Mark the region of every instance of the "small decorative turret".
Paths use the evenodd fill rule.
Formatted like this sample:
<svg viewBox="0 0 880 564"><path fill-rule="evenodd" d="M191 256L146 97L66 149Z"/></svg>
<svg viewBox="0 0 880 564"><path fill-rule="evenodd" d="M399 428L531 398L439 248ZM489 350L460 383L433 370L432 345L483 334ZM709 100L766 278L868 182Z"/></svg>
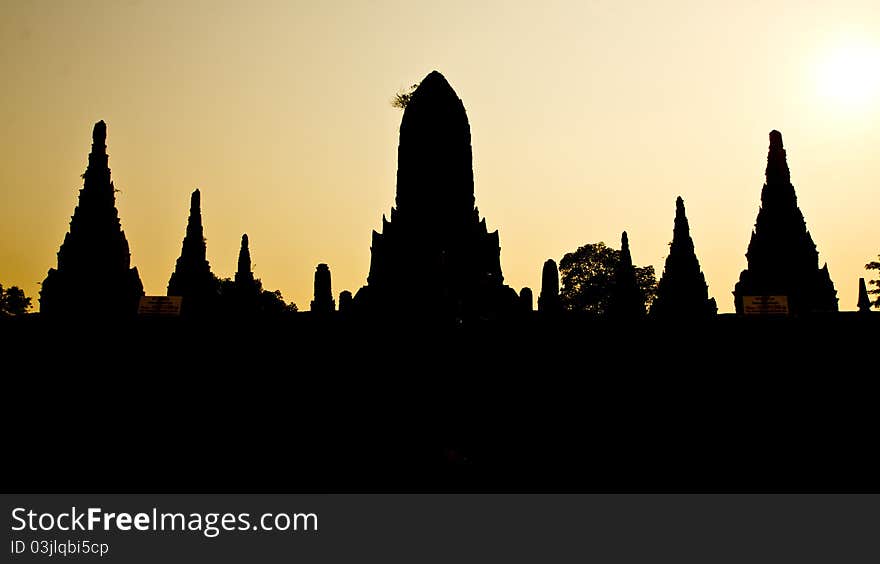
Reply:
<svg viewBox="0 0 880 564"><path fill-rule="evenodd" d="M541 292L538 299L538 311L549 314L559 313L562 309L559 291L559 276L556 262L552 259L548 259L543 265L542 274L542 285Z"/></svg>
<svg viewBox="0 0 880 564"><path fill-rule="evenodd" d="M615 272L614 282L609 299L608 314L609 318L622 321L629 321L643 318L645 314L645 298L638 284L635 268L632 261L627 233L623 231L621 239L621 246L620 259Z"/></svg>
<svg viewBox="0 0 880 564"><path fill-rule="evenodd" d="M530 313L533 311L534 307L533 295L532 290L528 287L523 287L520 292L519 297L520 302L521 310L526 313Z"/></svg>
<svg viewBox="0 0 880 564"><path fill-rule="evenodd" d="M317 266L314 278L314 297L310 308L313 313L332 313L335 309L335 302L332 297L331 278L330 268L327 264L322 263Z"/></svg>

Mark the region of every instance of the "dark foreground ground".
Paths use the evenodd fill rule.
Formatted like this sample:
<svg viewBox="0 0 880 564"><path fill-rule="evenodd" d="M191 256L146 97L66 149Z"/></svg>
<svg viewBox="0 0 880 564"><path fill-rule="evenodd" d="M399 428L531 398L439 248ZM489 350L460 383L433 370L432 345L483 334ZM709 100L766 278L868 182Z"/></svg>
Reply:
<svg viewBox="0 0 880 564"><path fill-rule="evenodd" d="M313 320L304 314L284 323L195 323L148 321L126 324L50 324L36 318L0 325L4 360L4 489L26 491L599 491L880 491L877 457L880 422L877 390L880 316L839 315L800 320L721 318L709 324L685 327L647 322L623 327L578 318L551 322L541 318L445 328Z"/></svg>

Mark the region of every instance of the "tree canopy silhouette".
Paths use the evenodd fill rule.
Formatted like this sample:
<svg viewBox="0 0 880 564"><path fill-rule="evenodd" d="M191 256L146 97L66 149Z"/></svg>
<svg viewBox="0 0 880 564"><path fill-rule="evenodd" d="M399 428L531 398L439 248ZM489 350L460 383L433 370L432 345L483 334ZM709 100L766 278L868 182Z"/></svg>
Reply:
<svg viewBox="0 0 880 564"><path fill-rule="evenodd" d="M874 307L880 308L880 261L872 261L865 265L866 270L874 270L878 271L878 279L874 279L869 281L870 285L871 284L877 287L876 288L868 291L869 294L877 295L876 299L873 303ZM878 259L880 259L880 255L878 255Z"/></svg>
<svg viewBox="0 0 880 564"><path fill-rule="evenodd" d="M5 290L0 284L0 317L4 318L22 316L26 314L31 307L31 298L26 296L23 290L16 286L12 286Z"/></svg>
<svg viewBox="0 0 880 564"><path fill-rule="evenodd" d="M559 264L559 268L562 281L561 298L564 308L569 311L585 312L602 317L607 316L610 300L614 290L615 275L620 259L621 251L609 247L603 242L584 245L573 252L565 254ZM634 267L639 289L646 299L646 307L652 303L656 293L656 280L653 266Z"/></svg>

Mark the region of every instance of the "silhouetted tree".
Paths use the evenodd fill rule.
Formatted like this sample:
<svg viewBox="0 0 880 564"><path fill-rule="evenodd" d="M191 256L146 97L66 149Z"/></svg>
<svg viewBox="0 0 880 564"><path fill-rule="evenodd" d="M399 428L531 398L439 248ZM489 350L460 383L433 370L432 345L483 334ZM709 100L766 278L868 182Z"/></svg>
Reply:
<svg viewBox="0 0 880 564"><path fill-rule="evenodd" d="M279 290L271 291L262 289L261 279L254 279L253 284L257 293L253 311L246 312L254 316L267 317L274 317L297 312L298 308L294 302L287 304ZM242 314L241 303L241 288L235 280L228 278L219 279L215 280L219 290L219 313L238 315Z"/></svg>
<svg viewBox="0 0 880 564"><path fill-rule="evenodd" d="M868 291L869 294L877 295L878 296L873 303L874 307L880 308L880 276L878 276L878 279L870 280L870 284L874 285L876 288ZM880 273L880 261L872 261L865 265L866 270L876 270ZM878 255L878 259L880 259L880 255Z"/></svg>
<svg viewBox="0 0 880 564"><path fill-rule="evenodd" d="M23 290L16 286L12 286L5 290L0 284L0 317L7 318L21 316L25 315L32 306L31 302L31 298L26 296Z"/></svg>
<svg viewBox="0 0 880 564"><path fill-rule="evenodd" d="M583 245L575 251L567 254L560 260L560 272L562 281L561 298L563 306L566 310L587 312L602 317L607 315L609 303L620 258L620 251L606 246L604 242ZM652 304L656 291L656 280L653 266L634 267L637 284L645 299L646 305Z"/></svg>
<svg viewBox="0 0 880 564"><path fill-rule="evenodd" d="M419 85L417 84L413 84L408 88L402 90L395 94L391 102L392 107L404 110L409 103L413 94Z"/></svg>

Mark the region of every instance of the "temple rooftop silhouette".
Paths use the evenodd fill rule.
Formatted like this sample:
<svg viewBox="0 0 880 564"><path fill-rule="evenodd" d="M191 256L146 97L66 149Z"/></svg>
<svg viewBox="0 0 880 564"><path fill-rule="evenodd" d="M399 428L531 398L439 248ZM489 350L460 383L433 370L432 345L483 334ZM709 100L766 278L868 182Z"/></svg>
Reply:
<svg viewBox="0 0 880 564"><path fill-rule="evenodd" d="M475 204L470 126L463 103L441 73L433 71L423 79L405 106L399 136L396 205L391 211L390 221L383 216L381 233L373 231L370 269L366 285L354 297L357 311L371 315L394 315L417 314L425 317L468 318L490 318L515 309L517 302L516 292L504 284L500 264L500 248L498 232L489 232Z"/></svg>

